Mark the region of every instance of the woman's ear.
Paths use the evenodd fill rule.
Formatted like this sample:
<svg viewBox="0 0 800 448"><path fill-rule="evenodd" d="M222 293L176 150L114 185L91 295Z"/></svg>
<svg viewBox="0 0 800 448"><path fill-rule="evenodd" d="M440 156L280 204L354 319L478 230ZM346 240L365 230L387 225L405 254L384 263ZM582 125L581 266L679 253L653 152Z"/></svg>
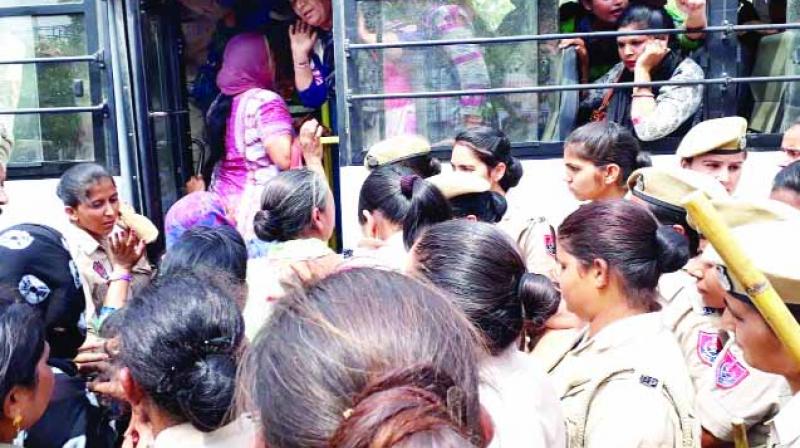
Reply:
<svg viewBox="0 0 800 448"><path fill-rule="evenodd" d="M365 220L362 226L363 232L365 237L370 238L375 238L377 235L377 224L375 219L373 215L367 210L363 210L362 215Z"/></svg>
<svg viewBox="0 0 800 448"><path fill-rule="evenodd" d="M592 0L580 0L580 3L586 11L591 12L592 12L593 8L592 7Z"/></svg>
<svg viewBox="0 0 800 448"><path fill-rule="evenodd" d="M621 169L619 165L613 163L603 166L603 185L616 185L620 183Z"/></svg>
<svg viewBox="0 0 800 448"><path fill-rule="evenodd" d="M15 386L11 388L3 399L3 408L2 406L3 415L8 419L13 421L16 417L22 417L25 412L25 403L29 403L32 399L32 390L19 386Z"/></svg>
<svg viewBox="0 0 800 448"><path fill-rule="evenodd" d="M126 399L133 406L137 405L144 399L144 392L133 378L129 369L127 368L122 368L118 373L118 378Z"/></svg>
<svg viewBox="0 0 800 448"><path fill-rule="evenodd" d="M76 208L71 206L65 206L64 210L67 215L70 222L74 224L78 221L77 212Z"/></svg>
<svg viewBox="0 0 800 448"><path fill-rule="evenodd" d="M686 237L686 231L682 225L678 224L674 224L671 226L674 231L680 235Z"/></svg>
<svg viewBox="0 0 800 448"><path fill-rule="evenodd" d="M466 215L465 218L468 221L475 222L479 221L478 220L477 216L473 214L468 214L470 215Z"/></svg>
<svg viewBox="0 0 800 448"><path fill-rule="evenodd" d="M311 220L311 229L316 233L322 233L324 229L324 224L323 213L321 209L316 206L313 210Z"/></svg>
<svg viewBox="0 0 800 448"><path fill-rule="evenodd" d="M499 182L503 178L505 174L507 169L507 165L503 162L499 162L494 168L492 168L489 174L492 181L495 182Z"/></svg>
<svg viewBox="0 0 800 448"><path fill-rule="evenodd" d="M591 280L596 288L600 289L608 286L609 280L609 266L606 260L600 259L594 259L590 268L589 272Z"/></svg>
<svg viewBox="0 0 800 448"><path fill-rule="evenodd" d="M479 422L483 434L484 442L484 446L488 447L491 443L494 436L494 425L491 417L487 410L481 405L480 408Z"/></svg>

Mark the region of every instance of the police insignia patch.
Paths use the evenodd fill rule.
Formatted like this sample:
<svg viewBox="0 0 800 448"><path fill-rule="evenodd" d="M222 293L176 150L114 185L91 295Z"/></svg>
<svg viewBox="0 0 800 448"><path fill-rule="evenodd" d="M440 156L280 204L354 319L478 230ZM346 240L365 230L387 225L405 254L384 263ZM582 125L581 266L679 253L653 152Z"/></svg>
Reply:
<svg viewBox="0 0 800 448"><path fill-rule="evenodd" d="M723 389L730 389L738 385L750 374L748 369L728 350L726 350L716 369L716 382L717 386Z"/></svg>
<svg viewBox="0 0 800 448"><path fill-rule="evenodd" d="M696 353L703 364L710 366L713 364L722 348L722 341L718 332L713 332L699 331L696 348Z"/></svg>
<svg viewBox="0 0 800 448"><path fill-rule="evenodd" d="M105 268L102 263L103 262L97 261L96 260L93 264L93 268L94 272L98 274L101 277L106 280L108 280L108 274Z"/></svg>

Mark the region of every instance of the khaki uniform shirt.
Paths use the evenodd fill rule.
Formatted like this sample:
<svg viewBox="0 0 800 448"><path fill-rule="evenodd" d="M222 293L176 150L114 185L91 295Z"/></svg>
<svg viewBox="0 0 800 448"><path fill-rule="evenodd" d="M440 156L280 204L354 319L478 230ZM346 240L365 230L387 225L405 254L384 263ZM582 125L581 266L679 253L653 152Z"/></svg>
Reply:
<svg viewBox="0 0 800 448"><path fill-rule="evenodd" d="M683 270L672 273L662 275L659 281L660 300L665 324L673 333L677 339L687 365L695 390L699 389L701 379L707 375L723 346L723 342L719 332L722 310L706 307L702 298L696 287L695 279Z"/></svg>
<svg viewBox="0 0 800 448"><path fill-rule="evenodd" d="M794 396L789 402L784 405L776 417L769 423L771 430L771 440L769 446L776 448L800 448L800 393Z"/></svg>
<svg viewBox="0 0 800 448"><path fill-rule="evenodd" d="M731 421L740 417L749 429L748 436L751 446L759 446L767 443L769 428L765 423L777 414L781 405L790 399L791 393L788 383L783 377L758 370L747 364L740 349L734 342L733 338L729 337L722 350L716 358L708 374L701 380L696 399L698 416L703 427L716 437L726 441L733 441Z"/></svg>
<svg viewBox="0 0 800 448"><path fill-rule="evenodd" d="M78 267L83 285L86 298L86 316L90 318L90 322L102 305L108 290L110 276L113 270L108 254L107 242L100 243L87 232L73 225L65 234L72 256ZM153 269L145 255L136 264L132 270L133 279L130 284L128 298L133 295L149 284L153 275Z"/></svg>
<svg viewBox="0 0 800 448"><path fill-rule="evenodd" d="M693 389L683 358L672 334L663 326L661 314L656 312L624 318L609 325L590 338L585 331L578 344L565 355L550 373L555 383L556 391L560 396L568 426L571 448L588 447L600 448L667 447L699 447L699 426L692 416Z"/></svg>
<svg viewBox="0 0 800 448"><path fill-rule="evenodd" d="M540 274L552 277L556 264L555 258L556 242L556 237L554 229L544 217L526 217L519 211L509 208L503 218L497 225L509 235L517 244L529 272Z"/></svg>

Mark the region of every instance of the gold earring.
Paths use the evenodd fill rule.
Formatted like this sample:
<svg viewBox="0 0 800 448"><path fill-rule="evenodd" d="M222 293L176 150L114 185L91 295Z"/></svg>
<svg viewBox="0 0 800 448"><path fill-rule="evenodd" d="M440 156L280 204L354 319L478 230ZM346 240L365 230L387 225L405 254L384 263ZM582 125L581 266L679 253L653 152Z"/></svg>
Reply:
<svg viewBox="0 0 800 448"><path fill-rule="evenodd" d="M13 426L15 430L15 437L12 443L12 446L16 446L20 447L24 446L25 433L22 431L22 427L23 417L18 413L14 418L12 422Z"/></svg>

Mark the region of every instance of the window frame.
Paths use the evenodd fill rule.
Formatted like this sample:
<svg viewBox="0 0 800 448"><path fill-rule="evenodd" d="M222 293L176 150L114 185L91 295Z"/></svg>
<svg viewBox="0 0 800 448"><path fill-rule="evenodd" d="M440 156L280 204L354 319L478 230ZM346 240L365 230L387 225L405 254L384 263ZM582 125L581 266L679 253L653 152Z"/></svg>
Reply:
<svg viewBox="0 0 800 448"><path fill-rule="evenodd" d="M360 108L354 103L360 101L372 101L393 98L419 98L418 91L411 92L412 97L400 94L377 98L372 95L353 92L352 85L358 85L356 59L352 54L357 51L406 47L427 47L458 44L483 44L490 45L514 42L542 41L556 38L579 37L583 33L559 33L536 36L487 37L392 44L354 44L351 39L356 35L357 0L344 0L334 3L334 44L337 78L337 103L340 161L342 165L360 165L363 161L363 147L360 140L364 132L354 132L353 123L362 123L359 116ZM736 114L736 89L730 87L741 82L800 82L800 75L758 78L740 76L741 64L741 48L735 33L740 30L780 29L799 33L800 24L733 25L737 20L738 2L734 0L725 0L717 2L709 2L707 14L709 22L705 44L705 63L701 64L706 72L706 79L719 79L718 83L706 83L701 113L707 119ZM512 144L514 156L525 159L542 159L563 157L563 141L525 141ZM748 134L748 141L754 151L777 150L782 134L769 133ZM653 154L673 154L679 142L677 138L667 138L648 148ZM640 32L619 33L615 32L591 33L597 35L664 34L664 30L649 30ZM504 93L533 93L523 90L510 92L502 88L483 89L481 94L492 95ZM435 146L432 152L445 159L449 159L449 148ZM670 30L669 34L678 35L686 30ZM800 64L799 58L794 58L794 64ZM454 90L450 92L470 92L465 90ZM421 95L434 97L427 92Z"/></svg>
<svg viewBox="0 0 800 448"><path fill-rule="evenodd" d="M62 107L42 107L25 110L19 107L13 115L32 114L42 115L52 113L73 115L92 114L92 127L94 162L105 166L115 176L120 174L119 154L113 149L117 147L117 140L114 107L114 95L111 79L112 74L108 68L109 58L107 33L103 33L103 27L98 18L98 8L106 2L83 1L74 3L50 4L0 7L0 17L29 16L33 17L52 16L82 16L84 25L86 48L86 54L73 57L79 60L58 57L50 58L30 58L22 62L26 65L31 64L59 64L84 63L88 65L89 85L88 94L90 101L90 106ZM56 178L69 168L82 161L61 160L26 163L18 163L10 162L7 167L7 181L20 180ZM11 61L0 61L1 65L16 65ZM74 108L78 111L67 111Z"/></svg>

